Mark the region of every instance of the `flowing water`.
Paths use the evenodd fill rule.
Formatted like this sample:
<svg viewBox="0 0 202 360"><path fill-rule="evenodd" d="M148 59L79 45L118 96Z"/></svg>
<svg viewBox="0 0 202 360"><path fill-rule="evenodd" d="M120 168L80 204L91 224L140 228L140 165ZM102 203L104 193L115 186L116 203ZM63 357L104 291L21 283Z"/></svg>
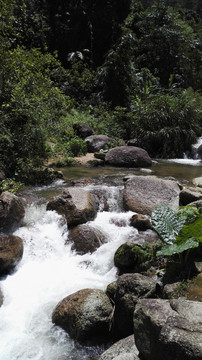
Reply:
<svg viewBox="0 0 202 360"><path fill-rule="evenodd" d="M84 360L97 359L105 347L83 347L75 342L61 329L53 325L51 319L52 312L58 302L68 295L78 290L86 288L97 288L105 290L107 285L116 279L116 269L113 264L113 256L120 244L130 239L134 239L138 231L128 225L133 212L123 212L121 197L123 186L122 179L124 175L131 173L140 173L133 170L129 170L106 168L93 170L80 167L69 169L66 175L66 182L59 181L47 187L38 187L24 190L23 196L27 200L26 213L22 226L14 233L24 240L24 254L22 260L13 273L2 279L0 284L4 297L4 302L0 310L0 360ZM62 217L55 212L46 210L46 200L62 191L63 187L71 184L71 180L82 177L97 178L94 183L84 186L87 190L99 195L99 209L96 219L90 222L90 225L101 230L106 236L107 242L92 254L79 255L71 250L71 245L68 241L68 229ZM196 166L174 165L166 161L164 164L160 163L154 167L154 173L163 176L173 176L190 180L190 173L192 168L192 177L201 176L201 166ZM121 220L123 226L118 226Z"/></svg>
<svg viewBox="0 0 202 360"><path fill-rule="evenodd" d="M23 259L13 274L8 276L0 282L4 297L4 303L0 310L0 360L50 360L81 359L95 359L104 348L98 347L82 347L74 343L65 332L52 324L51 319L52 312L57 303L66 296L78 290L85 288L97 288L105 290L107 285L116 278L116 270L113 264L113 256L118 246L129 238L135 236L138 232L133 228L129 227L129 220L132 215L131 212L121 213L119 206L119 197L123 187L106 186L95 186L96 191L101 190L107 199L109 212L102 211L103 205L101 199L100 210L95 220L90 222L91 226L101 229L105 233L107 242L92 254L78 255L70 249L72 244L68 244L68 230L62 217L55 212L46 211L45 204L32 203L26 207L26 213L23 224L15 233L24 240L24 252ZM39 197L41 193L45 194L45 188L35 189ZM119 227L115 224L121 219L125 227ZM93 190L92 184L87 190ZM46 190L50 193L50 187Z"/></svg>

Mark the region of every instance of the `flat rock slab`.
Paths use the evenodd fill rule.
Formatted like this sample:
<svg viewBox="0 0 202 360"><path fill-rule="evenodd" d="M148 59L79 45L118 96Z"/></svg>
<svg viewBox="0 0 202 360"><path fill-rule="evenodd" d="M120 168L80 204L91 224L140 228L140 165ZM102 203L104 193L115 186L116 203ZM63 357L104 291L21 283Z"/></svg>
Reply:
<svg viewBox="0 0 202 360"><path fill-rule="evenodd" d="M160 205L164 205L169 207L174 210L177 210L179 206L179 196L180 190L178 185L174 180L161 179L154 176L149 175L147 176L134 176L130 179L125 182L125 188L123 192L123 198L124 206L126 210L130 210L138 213L151 215L152 211L156 206Z"/></svg>

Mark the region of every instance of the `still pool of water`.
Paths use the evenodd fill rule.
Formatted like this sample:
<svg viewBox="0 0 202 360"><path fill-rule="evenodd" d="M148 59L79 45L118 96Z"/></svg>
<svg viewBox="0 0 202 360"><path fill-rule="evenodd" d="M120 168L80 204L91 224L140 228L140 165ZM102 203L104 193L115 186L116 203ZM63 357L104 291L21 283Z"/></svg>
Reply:
<svg viewBox="0 0 202 360"><path fill-rule="evenodd" d="M202 176L202 162L199 160L177 159L171 160L157 160L150 169L153 175L165 177L173 177L177 180L186 180L190 181L196 177ZM73 167L61 169L63 172L66 180L84 178L104 178L123 177L128 174L141 175L146 175L146 171L144 170L129 168L119 168L107 166L101 167L94 167L94 168L77 166Z"/></svg>

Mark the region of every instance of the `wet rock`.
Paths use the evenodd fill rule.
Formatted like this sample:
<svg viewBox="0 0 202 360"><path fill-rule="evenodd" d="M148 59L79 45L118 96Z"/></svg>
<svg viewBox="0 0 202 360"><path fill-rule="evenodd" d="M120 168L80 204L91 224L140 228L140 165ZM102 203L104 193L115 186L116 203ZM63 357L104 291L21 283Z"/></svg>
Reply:
<svg viewBox="0 0 202 360"><path fill-rule="evenodd" d="M107 350L103 353L99 359L100 360L139 360L138 353L139 353L136 347L133 334L132 335L120 340L114 344Z"/></svg>
<svg viewBox="0 0 202 360"><path fill-rule="evenodd" d="M82 138L83 139L84 139L89 136L91 136L94 132L94 130L90 127L88 125L82 124L74 124L73 127L74 130L76 135Z"/></svg>
<svg viewBox="0 0 202 360"><path fill-rule="evenodd" d="M89 252L91 253L93 252L99 247L106 242L106 239L103 233L97 229L92 227L88 225L78 225L69 231L69 236L68 234L69 241L73 242L72 249L72 250L76 250L77 253L82 255Z"/></svg>
<svg viewBox="0 0 202 360"><path fill-rule="evenodd" d="M143 149L137 147L129 146L119 146L121 147L116 147L109 150L106 155L105 160L106 163L110 165L121 167L133 167L137 168L142 167L149 167L152 165L152 161L147 152Z"/></svg>
<svg viewBox="0 0 202 360"><path fill-rule="evenodd" d="M180 201L181 205L185 206L193 202L200 200L202 200L202 189L200 188L189 188L182 190L180 193Z"/></svg>
<svg viewBox="0 0 202 360"><path fill-rule="evenodd" d="M148 229L151 229L152 227L150 220L147 216L140 214L134 214L130 220L130 225L136 228L140 231L144 231Z"/></svg>
<svg viewBox="0 0 202 360"><path fill-rule="evenodd" d="M125 188L123 192L123 200L124 206L126 210L130 210L138 213L151 215L153 209L158 205L165 205L169 207L174 210L177 210L179 206L179 194L180 190L178 184L171 180L166 180L155 177L157 176L152 176L135 176L125 182Z"/></svg>
<svg viewBox="0 0 202 360"><path fill-rule="evenodd" d="M114 325L114 331L115 335L119 338L125 337L133 333L133 313L135 309L136 304L139 298L147 298L153 296L156 290L156 284L154 280L146 276L136 273L131 274L124 274L118 278L117 283L117 287L115 295L115 302Z"/></svg>
<svg viewBox="0 0 202 360"><path fill-rule="evenodd" d="M95 218L97 211L97 206L95 198L92 194L82 189L71 187L64 189L62 194L56 197L47 204L47 210L55 210L59 214L65 216L67 223L69 227L84 223Z"/></svg>
<svg viewBox="0 0 202 360"><path fill-rule="evenodd" d="M198 360L202 358L202 305L200 302L196 302L185 300L173 300L149 299L140 299L137 304L134 314L134 332L136 345L140 353L140 356L146 360L161 360L162 358L166 360L182 360Z"/></svg>
<svg viewBox="0 0 202 360"><path fill-rule="evenodd" d="M115 295L117 288L117 281L115 281L111 283L107 286L106 293L107 295L110 299L111 300L114 302L115 300Z"/></svg>
<svg viewBox="0 0 202 360"><path fill-rule="evenodd" d="M105 148L109 143L113 143L114 139L105 135L90 135L92 136L88 136L85 140L87 144L87 145L88 152L95 153L93 152L98 152L102 149L106 149Z"/></svg>
<svg viewBox="0 0 202 360"><path fill-rule="evenodd" d="M6 191L1 194L0 199L0 230L3 231L11 231L19 224L20 220L24 217L25 213L25 208L24 210L23 202L15 195L7 191Z"/></svg>
<svg viewBox="0 0 202 360"><path fill-rule="evenodd" d="M0 238L0 276L8 273L15 268L16 265L21 261L23 254L23 242L21 238L17 236L11 235L1 235Z"/></svg>
<svg viewBox="0 0 202 360"><path fill-rule="evenodd" d="M102 290L92 289L83 289L72 294L63 299L56 307L52 315L52 319L53 323L61 327L68 332L71 337L82 343L89 344L93 344L109 340L110 336L109 329L112 311L112 306L108 297Z"/></svg>

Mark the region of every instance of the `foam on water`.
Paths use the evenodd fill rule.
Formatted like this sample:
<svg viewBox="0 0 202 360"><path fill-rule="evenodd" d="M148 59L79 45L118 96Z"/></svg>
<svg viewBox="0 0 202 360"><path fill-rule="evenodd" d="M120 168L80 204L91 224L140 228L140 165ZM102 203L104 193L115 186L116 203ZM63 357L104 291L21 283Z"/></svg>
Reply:
<svg viewBox="0 0 202 360"><path fill-rule="evenodd" d="M23 258L13 274L1 281L1 286L4 297L4 303L0 309L0 344L0 359L5 360L46 360L89 359L89 350L75 345L74 341L70 339L64 331L54 326L51 321L51 314L58 302L71 293L84 288L97 288L105 290L106 286L116 278L116 269L113 264L114 253L119 245L137 233L135 229L128 226L132 213L99 212L97 218L89 225L99 228L106 234L107 242L92 254L78 255L71 250L71 243L68 243L68 230L63 218L55 212L45 210L45 206L32 206L27 207L23 226L18 229L15 234L21 237L24 242L24 253ZM124 226L119 226L120 220ZM96 347L93 351L99 352Z"/></svg>

